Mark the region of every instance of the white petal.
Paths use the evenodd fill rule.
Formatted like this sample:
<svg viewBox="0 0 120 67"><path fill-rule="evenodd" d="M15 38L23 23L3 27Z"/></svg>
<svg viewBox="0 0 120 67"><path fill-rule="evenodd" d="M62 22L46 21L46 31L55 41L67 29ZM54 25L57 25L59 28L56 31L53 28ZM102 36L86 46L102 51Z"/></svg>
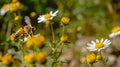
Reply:
<svg viewBox="0 0 120 67"><path fill-rule="evenodd" d="M111 43L112 42L109 42L105 44L109 46Z"/></svg>
<svg viewBox="0 0 120 67"><path fill-rule="evenodd" d="M100 42L103 42L104 41L103 37Z"/></svg>
<svg viewBox="0 0 120 67"><path fill-rule="evenodd" d="M54 16L52 17L56 16L59 11L58 10L53 13L51 12L53 11L50 12L51 16Z"/></svg>
<svg viewBox="0 0 120 67"><path fill-rule="evenodd" d="M108 40L109 39L104 39L106 40L102 43L106 43Z"/></svg>
<svg viewBox="0 0 120 67"><path fill-rule="evenodd" d="M99 42L98 38L97 40L96 38L96 42Z"/></svg>
<svg viewBox="0 0 120 67"><path fill-rule="evenodd" d="M92 49L89 51L96 51L98 49Z"/></svg>
<svg viewBox="0 0 120 67"><path fill-rule="evenodd" d="M93 41L90 42L93 44L95 44L95 42Z"/></svg>
<svg viewBox="0 0 120 67"><path fill-rule="evenodd" d="M113 33L112 32L109 36L110 38L114 38L116 35Z"/></svg>
<svg viewBox="0 0 120 67"><path fill-rule="evenodd" d="M93 46L93 44L89 44L88 42L87 46Z"/></svg>
<svg viewBox="0 0 120 67"><path fill-rule="evenodd" d="M93 49L94 49L94 47L87 47L87 49L90 49L88 50Z"/></svg>

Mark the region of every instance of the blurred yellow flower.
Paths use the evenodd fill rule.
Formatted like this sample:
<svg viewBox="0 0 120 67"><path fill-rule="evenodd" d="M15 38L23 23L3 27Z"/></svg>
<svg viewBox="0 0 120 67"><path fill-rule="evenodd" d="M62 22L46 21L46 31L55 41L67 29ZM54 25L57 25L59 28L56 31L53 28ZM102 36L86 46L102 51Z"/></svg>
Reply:
<svg viewBox="0 0 120 67"><path fill-rule="evenodd" d="M9 38L12 42L13 41L15 40L14 35L15 34L11 34Z"/></svg>
<svg viewBox="0 0 120 67"><path fill-rule="evenodd" d="M61 22L65 24L68 24L70 20L70 18L66 17L62 17Z"/></svg>
<svg viewBox="0 0 120 67"><path fill-rule="evenodd" d="M95 53L92 52L92 53L87 54L86 57L86 62L90 64L91 64L95 63L96 59L96 57Z"/></svg>
<svg viewBox="0 0 120 67"><path fill-rule="evenodd" d="M97 55L96 58L96 60L101 60L102 58L102 56L101 55Z"/></svg>
<svg viewBox="0 0 120 67"><path fill-rule="evenodd" d="M37 13L36 15L36 12L31 12L30 15L30 17L36 17Z"/></svg>
<svg viewBox="0 0 120 67"><path fill-rule="evenodd" d="M1 59L2 64L4 65L8 65L12 63L13 61L12 55L9 54L5 54L7 55L4 55Z"/></svg>
<svg viewBox="0 0 120 67"><path fill-rule="evenodd" d="M68 40L68 36L66 35L62 35L60 39L62 43L63 42L66 42Z"/></svg>
<svg viewBox="0 0 120 67"><path fill-rule="evenodd" d="M35 37L33 42L35 46L40 47L42 47L43 46L45 41L45 37L41 35L39 35Z"/></svg>
<svg viewBox="0 0 120 67"><path fill-rule="evenodd" d="M33 37L29 37L29 39L28 37L25 45L28 49L29 48L33 47L34 43L33 45L33 40L34 38Z"/></svg>
<svg viewBox="0 0 120 67"><path fill-rule="evenodd" d="M24 60L29 63L30 63L30 64L35 62L35 54L31 53L29 54L24 56Z"/></svg>
<svg viewBox="0 0 120 67"><path fill-rule="evenodd" d="M20 19L20 16L15 16L14 20L16 21Z"/></svg>
<svg viewBox="0 0 120 67"><path fill-rule="evenodd" d="M32 46L42 47L43 46L45 41L45 37L41 35L36 35L38 36L35 36L27 38L26 47L29 48L34 47Z"/></svg>
<svg viewBox="0 0 120 67"><path fill-rule="evenodd" d="M13 11L17 11L21 6L21 3L18 1L16 2L14 2L10 3L10 11L15 12Z"/></svg>
<svg viewBox="0 0 120 67"><path fill-rule="evenodd" d="M45 52L40 52L36 54L36 61L42 63L44 63L46 60L46 56Z"/></svg>
<svg viewBox="0 0 120 67"><path fill-rule="evenodd" d="M117 26L113 28L111 32L111 34L109 34L109 37L112 38L117 37L115 36L120 35L120 26Z"/></svg>

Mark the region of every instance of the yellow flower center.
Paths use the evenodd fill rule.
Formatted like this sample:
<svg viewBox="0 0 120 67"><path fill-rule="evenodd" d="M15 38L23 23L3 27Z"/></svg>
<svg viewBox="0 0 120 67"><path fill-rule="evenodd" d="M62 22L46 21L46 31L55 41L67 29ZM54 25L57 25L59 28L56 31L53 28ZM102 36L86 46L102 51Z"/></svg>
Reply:
<svg viewBox="0 0 120 67"><path fill-rule="evenodd" d="M7 10L7 4L4 4L2 8L2 10Z"/></svg>
<svg viewBox="0 0 120 67"><path fill-rule="evenodd" d="M89 63L94 63L96 59L96 57L95 53L89 53L91 54L87 54L86 57L86 62Z"/></svg>
<svg viewBox="0 0 120 67"><path fill-rule="evenodd" d="M43 16L47 19L51 17L50 13L47 13Z"/></svg>
<svg viewBox="0 0 120 67"><path fill-rule="evenodd" d="M118 26L117 26L112 29L112 33L116 33L116 32L120 31L120 27Z"/></svg>
<svg viewBox="0 0 120 67"><path fill-rule="evenodd" d="M100 48L104 47L103 43L102 42L98 42L95 44L95 48Z"/></svg>
<svg viewBox="0 0 120 67"><path fill-rule="evenodd" d="M48 25L50 24L50 21L46 21L45 24Z"/></svg>

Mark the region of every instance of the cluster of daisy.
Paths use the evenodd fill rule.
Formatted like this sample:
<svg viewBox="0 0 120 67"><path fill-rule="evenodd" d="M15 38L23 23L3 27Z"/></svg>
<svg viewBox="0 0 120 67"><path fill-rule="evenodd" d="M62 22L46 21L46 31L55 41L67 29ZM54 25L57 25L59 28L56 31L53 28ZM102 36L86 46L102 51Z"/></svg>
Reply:
<svg viewBox="0 0 120 67"><path fill-rule="evenodd" d="M9 11L13 12L17 11L17 10L22 8L24 6L17 0L12 0L12 2L8 4L4 4L0 10L0 15L2 16L6 14L4 13L7 13Z"/></svg>
<svg viewBox="0 0 120 67"><path fill-rule="evenodd" d="M28 66L30 66L34 67L36 63L41 63L41 64L45 62L47 60L46 56L47 58L47 54L41 50L44 48L44 44L45 45L47 40L43 35L39 34L32 34L34 33L33 28L35 27L32 27L30 18L28 16L26 17L25 15L25 23L28 24L18 29L15 33L11 34L9 38L11 42L15 43L17 42L21 44L22 44L22 46L20 45L19 44L18 48L21 52L22 57L23 57L25 62L26 62ZM56 41L56 43L53 44L57 44L53 46L55 47L49 47L54 51L50 53L54 53L51 55L55 55L56 56L55 52L56 54L56 51L60 53L60 55L63 47L63 43L67 42L68 40L68 35L65 34L64 31L65 33L64 29L64 25L65 25L69 24L70 18L66 16L65 16L61 18L60 23L62 31L62 33L61 37L57 40L53 39L55 38L51 39L53 40L52 42ZM49 24L51 29L52 35L54 37L55 36L54 31L53 27L52 29L52 24L54 24L54 22L52 20L56 17L59 12L58 10L54 12L52 11L50 11L50 12L43 15L41 15L37 18L38 22L38 23L42 23L42 22L48 25L49 27ZM56 59L54 60L56 61L51 61L51 63L55 63L53 62L58 61L57 58L57 57L55 58L55 57L51 59ZM62 49L60 50L55 49L59 46ZM13 20L18 20L19 17L15 16L17 17ZM18 2L16 0L14 1ZM33 15L34 17L34 12ZM27 49L24 49L25 48Z"/></svg>
<svg viewBox="0 0 120 67"><path fill-rule="evenodd" d="M111 41L107 39L102 39L100 40L96 39L96 41L90 41L92 42L87 44L87 48L90 52L90 53L86 55L86 61L88 64L92 64L99 60L104 60L102 54L101 55L102 50L107 48L107 46L108 48L111 43Z"/></svg>
<svg viewBox="0 0 120 67"><path fill-rule="evenodd" d="M88 64L92 64L96 62L97 60L98 62L98 58L100 61L100 58L103 62L104 59L101 53L103 49L107 48L107 46L108 48L111 43L111 41L107 39L102 39L100 40L96 39L96 41L90 41L92 42L87 44L87 48L90 52L90 53L86 55L86 61ZM114 38L119 35L120 35L120 26L115 26L111 31L110 35L109 33L109 38Z"/></svg>
<svg viewBox="0 0 120 67"><path fill-rule="evenodd" d="M29 65L33 65L33 67L34 67L36 62L41 63L42 64L46 62L46 53L44 52L39 52L35 53L30 53L25 55L24 57L25 63L26 61Z"/></svg>

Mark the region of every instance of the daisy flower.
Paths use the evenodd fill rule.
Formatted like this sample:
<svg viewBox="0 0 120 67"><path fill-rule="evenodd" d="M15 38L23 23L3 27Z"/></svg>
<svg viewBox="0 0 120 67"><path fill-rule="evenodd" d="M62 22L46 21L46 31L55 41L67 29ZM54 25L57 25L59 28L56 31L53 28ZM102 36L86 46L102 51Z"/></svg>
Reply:
<svg viewBox="0 0 120 67"><path fill-rule="evenodd" d="M53 11L50 11L50 13L46 13L45 15L40 15L38 18L38 23L45 22L49 20L51 20L56 16L59 11L58 10L53 13Z"/></svg>
<svg viewBox="0 0 120 67"><path fill-rule="evenodd" d="M113 28L111 32L113 33L109 34L109 37L112 38L117 37L115 36L120 35L120 26L117 26Z"/></svg>
<svg viewBox="0 0 120 67"><path fill-rule="evenodd" d="M5 13L9 11L9 9L10 5L8 4L4 4L0 10L0 14L1 16L5 15Z"/></svg>
<svg viewBox="0 0 120 67"><path fill-rule="evenodd" d="M111 41L107 39L102 39L100 40L96 39L96 41L90 41L92 42L87 44L87 49L90 51L101 51L103 49L107 48L111 43Z"/></svg>

